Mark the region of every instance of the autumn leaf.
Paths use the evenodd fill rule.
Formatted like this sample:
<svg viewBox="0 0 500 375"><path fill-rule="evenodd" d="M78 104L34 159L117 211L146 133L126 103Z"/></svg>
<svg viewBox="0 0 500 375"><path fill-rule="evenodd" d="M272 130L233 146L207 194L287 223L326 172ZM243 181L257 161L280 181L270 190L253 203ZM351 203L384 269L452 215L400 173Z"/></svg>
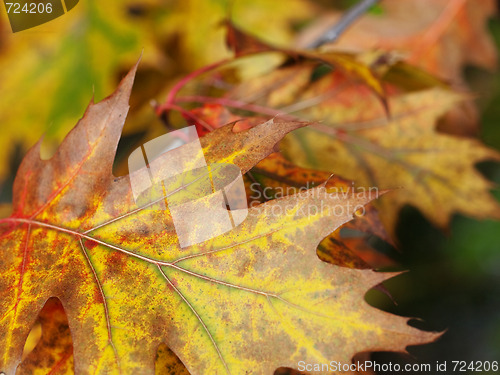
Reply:
<svg viewBox="0 0 500 375"><path fill-rule="evenodd" d="M40 143L31 149L20 166L14 186L13 216L0 221L1 263L0 300L1 314L0 370L9 375L14 373L20 362L25 340L42 307L50 297L57 297L66 311L73 343L75 373L153 373L156 353L162 342L174 352L192 374L241 373L271 373L277 366L296 367L299 360L311 362L336 360L349 363L354 353L373 350L404 350L407 345L423 343L435 339L437 334L420 331L407 325L407 320L375 309L362 300L367 289L394 275L337 267L323 262L313 255L318 243L340 225L351 219L356 206L367 204L372 197L359 194L347 199L330 193L322 186L249 209L247 219L232 231L199 244L180 248L169 211L135 206L128 176L116 178L111 174L114 155L128 108L128 101L135 72L134 68L123 81L115 93L98 104L90 104L84 116L49 161L40 159ZM268 122L236 134L229 125L207 134L201 142L208 165L231 162L245 172L272 151L275 145L285 134L307 124L299 122ZM172 163L167 152L154 162ZM184 194L183 189L172 190L166 185L167 195Z"/></svg>
<svg viewBox="0 0 500 375"><path fill-rule="evenodd" d="M261 113L278 115L293 119L316 121L320 123L299 131L287 137L281 145L282 152L290 161L302 167L335 173L360 185L389 189L398 188L396 192L376 203L385 226L393 239L398 213L406 203L418 207L437 227L446 228L452 214L458 212L477 218L498 218L498 205L488 191L494 186L476 170L475 165L481 161L498 159L498 154L484 146L476 139L452 136L439 131L439 120L468 97L454 91L443 83L405 63L397 62L386 70L383 78L392 112L389 119L377 99L366 85L354 82L341 71L321 71L303 63L284 67L266 76L241 83L216 102ZM414 85L422 78L420 87ZM277 91L282 94L278 97L273 93Z"/></svg>
<svg viewBox="0 0 500 375"><path fill-rule="evenodd" d="M283 148L290 159L301 166L326 170L334 170L341 175L354 180L363 186L377 186L382 189L402 187L390 197L382 198L378 207L382 219L389 232L394 230L400 209L407 204L417 207L432 223L446 229L452 214L458 212L477 218L499 218L499 206L488 191L494 186L476 170L475 165L484 160L499 160L498 153L486 147L476 140L448 135L436 131L436 121L463 98L450 90L433 89L391 97L390 104L393 114L392 120L384 120L384 113L377 108L377 104L363 88L352 87L343 91L343 97L356 104L351 110L340 112L346 106L343 98L326 100L319 106L309 109L314 118L322 118L327 122L309 130L295 133L286 139ZM310 93L324 90L336 80L332 75L310 87ZM312 149L322 158L317 158L306 150Z"/></svg>
<svg viewBox="0 0 500 375"><path fill-rule="evenodd" d="M293 58L300 58L330 65L343 71L348 75L361 81L375 93L381 100L384 105L386 104L385 99L385 91L380 78L372 70L368 65L358 60L356 55L348 53L336 51L305 50L273 46L260 40L254 36L240 29L231 22L226 21L227 33L226 41L229 47L234 50L237 57L258 53L275 51L283 53Z"/></svg>
<svg viewBox="0 0 500 375"><path fill-rule="evenodd" d="M361 82L371 89L379 99L385 111L389 113L387 104L385 87L381 76L359 55L336 51L304 50L276 46L266 42L249 33L238 28L233 22L226 20L224 23L227 29L226 43L236 56L232 59L224 59L201 68L180 80L168 94L164 103L156 105L156 113L163 118L168 118L168 114L173 110L181 112L185 118L196 121L200 125L211 131L210 127L200 123L193 112L192 114L180 105L184 102L194 102L223 105L252 111L261 114L280 115L280 111L260 111L245 105L245 102L231 102L227 100L202 95L186 96L182 97L178 95L183 88L200 75L210 72L243 58L256 57L264 53L277 53L290 59L282 64L287 66L294 62L299 62L301 67L306 67L306 69L300 69L300 75L296 69L290 77L271 74L270 80L280 86L281 90L273 90L274 85L266 86L275 98L280 98L283 94L287 96L281 100L293 99L293 92L299 92L302 86L308 83L310 75L314 68L321 67L325 65L342 72L354 82ZM267 67L266 74L279 66L275 64ZM278 69L274 72L282 72L287 69Z"/></svg>
<svg viewBox="0 0 500 375"><path fill-rule="evenodd" d="M144 104L149 108L149 101L171 84L171 80L211 62L230 55L223 42L223 29L217 25L230 13L260 35L266 35L278 42L291 42L293 33L290 23L312 17L313 9L307 0L291 0L286 3L263 0L244 0L236 2L231 8L217 0L186 0L181 2L158 0L122 0L106 1L87 0L80 2L66 15L36 28L36 32L11 33L6 12L1 12L1 39L0 80L4 94L0 103L0 120L2 124L16 123L16 126L3 126L0 141L0 182L8 172L6 167L15 147L20 146L24 152L44 134L45 139L44 152L50 156L72 125L73 119L79 115L91 96L102 97L114 88L120 75L130 67L142 50L144 54L140 73L142 79L134 97L134 105ZM153 116L149 116L146 121L139 116L128 123L127 133L142 129L144 121L151 127ZM158 120L157 128L163 130Z"/></svg>

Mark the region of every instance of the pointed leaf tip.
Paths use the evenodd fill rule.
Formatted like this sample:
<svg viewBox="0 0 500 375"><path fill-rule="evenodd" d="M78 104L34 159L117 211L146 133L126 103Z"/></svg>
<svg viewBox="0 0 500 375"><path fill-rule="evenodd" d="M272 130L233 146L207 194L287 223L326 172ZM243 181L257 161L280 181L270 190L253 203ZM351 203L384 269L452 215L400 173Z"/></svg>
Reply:
<svg viewBox="0 0 500 375"><path fill-rule="evenodd" d="M123 79L121 81L116 91L117 92L123 90L127 93L128 96L130 96L135 79L138 68L139 65L142 59L143 54L142 52L138 60Z"/></svg>

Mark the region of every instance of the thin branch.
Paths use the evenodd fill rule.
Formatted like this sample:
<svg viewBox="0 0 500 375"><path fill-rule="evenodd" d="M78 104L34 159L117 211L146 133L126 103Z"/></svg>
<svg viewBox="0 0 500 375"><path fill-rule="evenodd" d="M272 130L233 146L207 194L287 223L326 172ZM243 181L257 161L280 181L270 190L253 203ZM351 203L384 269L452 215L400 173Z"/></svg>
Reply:
<svg viewBox="0 0 500 375"><path fill-rule="evenodd" d="M354 22L360 17L372 6L376 4L380 0L361 0L344 14L338 22L318 39L310 44L307 48L316 48L326 43L332 42L336 41L343 32Z"/></svg>
<svg viewBox="0 0 500 375"><path fill-rule="evenodd" d="M275 116L279 116L284 119L288 119L292 121L299 119L295 116L292 116L282 111L267 107L244 102L243 101L235 100L228 98L223 98L203 96L183 96L176 99L177 103L186 102L213 103L219 104L228 107L235 108L252 112L275 117Z"/></svg>
<svg viewBox="0 0 500 375"><path fill-rule="evenodd" d="M164 104L173 104L175 101L175 97L178 92L190 81L199 76L207 72L215 69L227 63L232 61L234 59L224 59L203 67L192 72L184 77L175 84L168 94ZM157 109L157 113L161 113L162 111L161 105Z"/></svg>

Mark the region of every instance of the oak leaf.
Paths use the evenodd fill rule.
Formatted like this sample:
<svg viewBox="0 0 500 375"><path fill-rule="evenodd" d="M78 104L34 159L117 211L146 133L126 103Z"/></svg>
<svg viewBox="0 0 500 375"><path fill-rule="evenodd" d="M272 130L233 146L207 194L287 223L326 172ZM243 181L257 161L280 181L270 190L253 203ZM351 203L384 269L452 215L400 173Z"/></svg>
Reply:
<svg viewBox="0 0 500 375"><path fill-rule="evenodd" d="M405 205L409 204L419 208L427 218L442 229L447 228L451 215L458 212L476 218L498 218L499 206L490 194L493 184L485 179L475 167L477 163L489 160L499 160L499 154L476 139L456 136L440 132L438 125L440 119L469 97L457 92L423 72L413 69L406 63L398 62L387 70L383 80L392 114L389 118L372 92L366 85L354 82L345 74L339 71L328 71L315 77L317 69L312 69L310 64L300 64L284 67L263 77L243 82L226 94L227 102L245 102L239 107L275 113L290 118L321 122L289 135L281 145L282 154L297 166L336 173L360 185L398 190L375 203L385 226L393 239L399 211ZM293 88L294 99L289 95L282 95L277 99L273 91L286 92L292 87L291 82L297 86ZM413 85L424 76L421 87Z"/></svg>
<svg viewBox="0 0 500 375"><path fill-rule="evenodd" d="M114 94L97 104L90 104L84 116L69 134L51 159L40 160L40 142L31 149L21 164L14 185L13 215L0 221L0 312L0 370L9 375L14 374L21 360L25 339L48 298L57 297L66 311L73 342L74 369L77 374L102 373L154 373L155 355L163 343L176 354L192 374L253 373L270 373L279 366L296 367L299 359L311 363L338 361L348 364L355 353L373 350L404 350L407 345L423 343L435 339L436 334L409 327L406 319L380 311L368 305L362 298L369 288L394 275L337 267L321 261L314 254L317 244L340 225L352 218L354 206L367 204L372 197L356 195L347 199L328 193L323 185L302 194L286 197L249 209L247 220L231 231L199 244L180 248L169 210L151 209L152 205L137 207L134 201L128 176L114 177L111 172L116 148L128 109L128 103L135 72L134 68L124 79ZM276 144L285 134L307 124L299 122L268 122L244 131L234 133L231 124L208 134L201 141L207 163L234 163L244 173L271 152ZM165 185L166 195L171 196L190 187ZM172 161L168 152L156 159L164 166Z"/></svg>
<svg viewBox="0 0 500 375"><path fill-rule="evenodd" d="M444 134L436 130L437 121L464 98L451 90L435 88L407 94L393 95L389 101L393 117L387 120L368 90L354 86L344 90L342 97L327 99L320 105L307 110L313 118L324 119L325 123L287 137L283 146L286 156L301 166L325 170L332 170L365 186L377 186L382 189L402 187L389 197L383 197L377 205L382 219L387 229L393 233L400 209L407 204L417 207L431 222L443 229L447 228L451 215L458 212L476 218L499 218L499 206L489 191L494 185L485 179L475 167L477 163L488 160L500 160L500 155L495 151L486 147L478 140ZM307 95L314 95L336 85L334 75L312 85ZM316 157L309 152L311 148L322 157ZM347 108L347 102L356 104Z"/></svg>

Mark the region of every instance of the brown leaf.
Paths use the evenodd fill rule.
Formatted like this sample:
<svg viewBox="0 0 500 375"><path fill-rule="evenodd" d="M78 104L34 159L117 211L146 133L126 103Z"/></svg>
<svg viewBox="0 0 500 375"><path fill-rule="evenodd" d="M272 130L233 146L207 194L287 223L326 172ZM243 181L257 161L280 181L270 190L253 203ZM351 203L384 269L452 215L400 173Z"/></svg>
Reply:
<svg viewBox="0 0 500 375"><path fill-rule="evenodd" d="M191 195L208 191L188 174L182 174L158 187L162 194L159 200L139 206L134 201L129 176L115 178L111 173L115 151L128 108L128 102L136 67L122 81L115 93L98 104L90 104L84 116L69 134L51 160L40 160L38 143L21 163L14 185L14 214L0 221L0 274L0 308L2 315L0 322L0 371L13 375L21 361L24 343L32 325L48 298L57 297L65 308L73 342L75 373L154 373L156 354L161 343L165 343L192 374L244 373L250 369L256 373L270 373L280 366L296 367L299 360L313 363L326 359L347 363L357 352L375 350L404 350L406 346L434 340L438 335L409 327L406 319L377 310L366 303L363 298L367 290L394 275L337 267L320 261L313 253L320 241L342 224L352 219L354 211L374 198L362 194L346 197L331 194L321 186L251 208L245 221L222 235L182 248L172 218L172 209L158 209L158 203L165 200L186 203ZM236 134L229 124L201 138L204 155L213 175L217 172L214 163L234 164L244 173L270 153L285 134L307 124L300 122L267 122ZM170 150L153 161L163 170L178 167L179 160ZM217 207L216 213L228 213L225 207ZM192 234L211 226L194 227ZM210 195L200 200L206 205ZM131 173L145 173L145 168Z"/></svg>
<svg viewBox="0 0 500 375"><path fill-rule="evenodd" d="M353 86L350 90L345 90L342 98L333 98L310 110L313 117L323 119L325 123L317 126L312 130L295 134L287 139L283 148L288 158L304 167L335 171L366 186L376 186L382 189L400 188L391 195L381 199L379 210L386 229L393 233L400 208L407 204L417 207L431 222L443 229L447 228L452 214L458 212L477 218L499 218L499 206L488 191L494 186L476 170L475 164L481 161L500 159L497 152L484 146L477 140L451 136L436 131L437 120L461 100L461 95L447 90L435 89L395 96L390 101L393 114L392 119L387 120L367 91ZM335 80L329 77L311 87L311 93L317 90L322 91ZM346 112L346 99L355 104ZM309 157L311 147L320 157Z"/></svg>

